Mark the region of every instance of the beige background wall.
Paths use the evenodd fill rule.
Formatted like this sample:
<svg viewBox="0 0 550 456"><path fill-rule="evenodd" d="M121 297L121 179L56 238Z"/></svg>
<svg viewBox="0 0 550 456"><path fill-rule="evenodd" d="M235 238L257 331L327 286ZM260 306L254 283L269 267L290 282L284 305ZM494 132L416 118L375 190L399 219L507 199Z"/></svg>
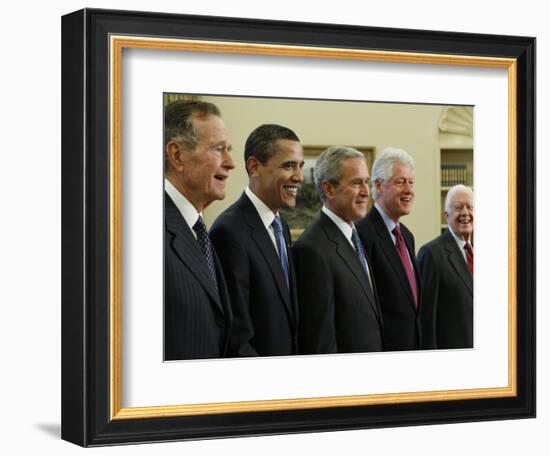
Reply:
<svg viewBox="0 0 550 456"><path fill-rule="evenodd" d="M248 183L243 158L245 140L252 130L263 123L278 123L294 130L303 144L324 145L372 146L376 153L389 146L403 148L413 156L416 162L416 195L413 212L402 220L415 233L417 248L439 234L440 212L439 169L440 163L438 138L439 134L438 124L445 106L375 103L269 99L226 97L202 97L206 101L211 101L219 107L229 131L233 146L233 156L236 166L230 176L225 200L213 203L205 213L205 221L209 227L217 215L238 198Z"/></svg>

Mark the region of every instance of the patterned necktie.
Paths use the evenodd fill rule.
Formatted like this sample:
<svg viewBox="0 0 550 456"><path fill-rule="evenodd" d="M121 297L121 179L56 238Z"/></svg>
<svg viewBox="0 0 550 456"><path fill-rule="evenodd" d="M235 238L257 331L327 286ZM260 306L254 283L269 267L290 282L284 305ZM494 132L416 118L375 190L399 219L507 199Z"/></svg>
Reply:
<svg viewBox="0 0 550 456"><path fill-rule="evenodd" d="M474 263L473 256L473 249L470 243L466 242L467 243L463 246L466 252L466 258L468 265L469 270L472 275L474 266L473 261Z"/></svg>
<svg viewBox="0 0 550 456"><path fill-rule="evenodd" d="M360 262L361 266L367 277L371 293L372 291L372 285L365 254L363 246L360 240L356 229L353 227L352 236L352 240Z"/></svg>
<svg viewBox="0 0 550 456"><path fill-rule="evenodd" d="M289 281L289 269L287 252L286 247L286 243L283 234L283 229L281 220L279 216L276 216L273 221L271 225L273 228L278 249L281 266L285 276L287 286L290 290Z"/></svg>
<svg viewBox="0 0 550 456"><path fill-rule="evenodd" d="M201 216L200 215L193 228L197 236L197 240L200 248L205 258L212 279L217 289L218 289L218 285L214 263L212 249L210 240L207 232L206 227Z"/></svg>
<svg viewBox="0 0 550 456"><path fill-rule="evenodd" d="M396 238L396 248L401 261L407 276L408 280L414 299L415 304L418 308L418 294L416 281L414 272L411 263L410 259L399 225L396 225L392 232Z"/></svg>

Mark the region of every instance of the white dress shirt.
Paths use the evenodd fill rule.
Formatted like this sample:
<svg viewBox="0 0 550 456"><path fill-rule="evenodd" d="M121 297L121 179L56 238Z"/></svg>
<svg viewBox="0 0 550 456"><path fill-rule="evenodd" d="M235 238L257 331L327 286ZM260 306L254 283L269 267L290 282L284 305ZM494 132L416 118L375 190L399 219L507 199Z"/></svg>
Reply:
<svg viewBox="0 0 550 456"><path fill-rule="evenodd" d="M169 180L165 178L165 190L168 195L172 200L179 211L190 228L193 235L196 239L196 234L193 228L199 217L202 217L202 213L198 213L195 208L184 195L179 192L176 188Z"/></svg>
<svg viewBox="0 0 550 456"><path fill-rule="evenodd" d="M464 246L466 245L467 241L466 241L460 236L456 235L450 226L448 226L449 230L451 234L455 240L464 259L467 264L466 250L465 252Z"/></svg>
<svg viewBox="0 0 550 456"><path fill-rule="evenodd" d="M356 249L352 239L353 229L354 231L354 225L346 222L328 208L323 205L322 212L328 216L334 223L339 229L355 251ZM372 287L372 280L371 276L370 269L367 262L366 266L367 268L367 275Z"/></svg>
<svg viewBox="0 0 550 456"><path fill-rule="evenodd" d="M278 249L274 231L272 224L277 214L274 214L272 210L259 198L255 195L251 189L247 186L245 190L245 195L249 198L256 210L273 244L278 255L280 256Z"/></svg>
<svg viewBox="0 0 550 456"><path fill-rule="evenodd" d="M375 207L380 214L384 222L392 240L395 246L396 242L396 237L392 232L398 224L393 221L379 205L375 202ZM406 249L408 254L409 261L412 269L414 269L411 257L408 249Z"/></svg>

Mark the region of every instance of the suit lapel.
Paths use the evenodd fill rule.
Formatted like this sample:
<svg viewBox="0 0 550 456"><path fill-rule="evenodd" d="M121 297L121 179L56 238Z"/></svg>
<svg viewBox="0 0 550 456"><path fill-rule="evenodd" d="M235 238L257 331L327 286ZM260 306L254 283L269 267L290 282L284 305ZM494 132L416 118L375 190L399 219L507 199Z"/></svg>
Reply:
<svg viewBox="0 0 550 456"><path fill-rule="evenodd" d="M418 299L418 310L420 310L421 300L421 295L422 291L420 285L420 274L417 266L416 259L416 255L413 244L413 239L407 229L403 234L404 239L407 250L409 254L416 282L417 287ZM411 297L413 300L412 292ZM408 284L408 278L407 281Z"/></svg>
<svg viewBox="0 0 550 456"><path fill-rule="evenodd" d="M373 268L367 255L365 251L365 255L371 277L370 276L371 282L372 290L374 294L373 300L375 301L375 308L376 314L379 320L381 325L383 324L382 317L382 312L380 306L379 300L376 298L378 295L374 278L373 272Z"/></svg>
<svg viewBox="0 0 550 456"><path fill-rule="evenodd" d="M357 254L353 248L340 230L327 215L321 212L320 217L320 221L328 240L335 244L337 253L360 284L365 294L370 305L379 321L381 321L381 315L374 297L374 289L370 289L367 282L369 280L360 264Z"/></svg>
<svg viewBox="0 0 550 456"><path fill-rule="evenodd" d="M473 278L463 257L455 240L447 228L444 234L445 248L447 258L452 268L464 283L468 290L473 296Z"/></svg>
<svg viewBox="0 0 550 456"><path fill-rule="evenodd" d="M290 300L289 290L283 272L278 254L268 233L256 209L248 197L243 193L237 204L242 210L245 222L251 230L251 236L268 265L272 274L291 321L294 321L294 314ZM290 264L290 258L288 246L289 240L285 238L287 242L287 254Z"/></svg>
<svg viewBox="0 0 550 456"><path fill-rule="evenodd" d="M206 261L201 251L197 242L185 220L169 196L165 194L165 221L167 230L171 232L174 236L171 246L175 253L197 279L214 302L219 310L223 313L223 308L220 299L219 293L210 275Z"/></svg>
<svg viewBox="0 0 550 456"><path fill-rule="evenodd" d="M288 227L285 221L284 225L285 227L284 232L285 242L287 249L288 259L289 265L290 296L291 313L290 311L291 319L295 326L295 330L297 330L297 326L298 306L297 291L296 276L293 257L291 237Z"/></svg>
<svg viewBox="0 0 550 456"><path fill-rule="evenodd" d="M225 323L226 334L225 341L225 345L223 353L226 353L228 349L229 339L233 317L232 311L229 299L229 294L223 273L218 274L218 281L219 293L218 293L223 310ZM215 265L217 271L223 271L220 261L214 248L213 249L213 254Z"/></svg>
<svg viewBox="0 0 550 456"><path fill-rule="evenodd" d="M380 214L374 206L371 210L375 228L383 253L394 270L396 276L398 277L402 287L409 298L410 303L414 310L417 311L409 282L405 270L387 228ZM410 256L414 259L414 255L411 254L411 248L404 236L406 246ZM416 269L413 265L415 272L415 280L416 278Z"/></svg>

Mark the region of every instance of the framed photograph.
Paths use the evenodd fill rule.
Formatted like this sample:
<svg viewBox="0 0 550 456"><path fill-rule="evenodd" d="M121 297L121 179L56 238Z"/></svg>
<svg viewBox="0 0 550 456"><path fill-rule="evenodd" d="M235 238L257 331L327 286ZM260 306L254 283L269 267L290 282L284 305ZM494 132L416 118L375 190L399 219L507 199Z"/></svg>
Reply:
<svg viewBox="0 0 550 456"><path fill-rule="evenodd" d="M320 431L535 417L535 38L150 13L84 9L62 17L62 439L84 446L237 436ZM208 99L219 104L233 143L233 157L241 157L246 134L278 113L275 120L292 128L303 114L297 104L322 103L336 130L345 132L341 139L312 114L301 135L306 175L321 151L337 142L365 153L369 169L383 146L407 147L416 160L417 193L415 207L408 220L421 244L441 233L441 205L448 188L459 180L475 187L476 259L474 298L474 348L470 349L203 359L163 361L164 237L163 131L165 99ZM310 207L306 201L292 225L294 239L307 226ZM243 180L228 178L225 205L243 192ZM381 106L378 113L349 115L348 104ZM215 202L203 212L208 226L224 207ZM265 111L243 104L271 99Z"/></svg>

